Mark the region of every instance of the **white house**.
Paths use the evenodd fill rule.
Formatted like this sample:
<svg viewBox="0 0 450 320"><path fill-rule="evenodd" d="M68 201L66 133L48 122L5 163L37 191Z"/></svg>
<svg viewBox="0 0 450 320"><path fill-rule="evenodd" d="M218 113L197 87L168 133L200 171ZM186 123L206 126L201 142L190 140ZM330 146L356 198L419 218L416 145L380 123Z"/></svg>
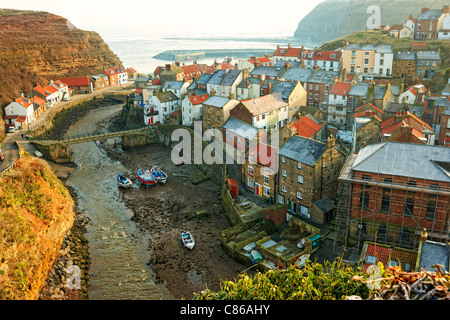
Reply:
<svg viewBox="0 0 450 320"><path fill-rule="evenodd" d="M210 97L206 94L202 95L194 96L188 96L186 95L182 101L181 105L182 111L182 125L191 127L194 125L194 121L201 120L202 118L202 108L203 102L207 100Z"/></svg>
<svg viewBox="0 0 450 320"><path fill-rule="evenodd" d="M376 75L385 76L389 77L392 76L393 59L394 54L391 45L380 45L376 47L375 58L374 68L374 72Z"/></svg>
<svg viewBox="0 0 450 320"><path fill-rule="evenodd" d="M115 70L117 74L118 84L120 85L125 83L128 82L128 75L127 71L121 68L117 68L113 69Z"/></svg>
<svg viewBox="0 0 450 320"><path fill-rule="evenodd" d="M4 108L5 116L26 116L25 123L26 126L30 124L36 120L34 112L33 101L30 99L23 97L22 97L15 99L17 100L12 102L7 106Z"/></svg>
<svg viewBox="0 0 450 320"><path fill-rule="evenodd" d="M244 79L236 86L236 99L239 100L252 99L260 97L261 93L261 79L260 79L248 77Z"/></svg>
<svg viewBox="0 0 450 320"><path fill-rule="evenodd" d="M156 93L156 95L151 96L147 104L144 105L144 123L147 125L151 125L159 122L163 124L167 119L169 115L177 109L180 105L180 99L171 91Z"/></svg>
<svg viewBox="0 0 450 320"><path fill-rule="evenodd" d="M65 100L69 100L70 98L69 93L69 89L68 85L59 80L55 81L51 80L50 82L50 86L54 87L57 91L58 90L59 95L58 100L60 101Z"/></svg>
<svg viewBox="0 0 450 320"><path fill-rule="evenodd" d="M417 100L419 99L422 100L424 95L427 91L426 87L422 84L417 84L408 88L402 93L399 96L399 103L403 103L412 104L420 103L422 102Z"/></svg>
<svg viewBox="0 0 450 320"><path fill-rule="evenodd" d="M244 71L242 70L233 69L229 69L226 74L223 78L220 84L220 93L217 93L221 95L221 96L235 98L236 96L236 88L238 84L242 81L244 75ZM247 74L249 73L246 70Z"/></svg>
<svg viewBox="0 0 450 320"><path fill-rule="evenodd" d="M450 15L448 16L447 16L443 19L443 23L442 30L439 31L438 36L438 40L449 40L450 38Z"/></svg>
<svg viewBox="0 0 450 320"><path fill-rule="evenodd" d="M207 94L212 95L211 92L215 92L216 95L219 95L221 89L220 84L225 76L227 72L226 70L218 70L213 73L213 74L208 81L206 85Z"/></svg>
<svg viewBox="0 0 450 320"><path fill-rule="evenodd" d="M346 122L347 115L348 95L351 89L352 84L347 82L336 82L329 92L328 97L328 123L338 126L344 126Z"/></svg>

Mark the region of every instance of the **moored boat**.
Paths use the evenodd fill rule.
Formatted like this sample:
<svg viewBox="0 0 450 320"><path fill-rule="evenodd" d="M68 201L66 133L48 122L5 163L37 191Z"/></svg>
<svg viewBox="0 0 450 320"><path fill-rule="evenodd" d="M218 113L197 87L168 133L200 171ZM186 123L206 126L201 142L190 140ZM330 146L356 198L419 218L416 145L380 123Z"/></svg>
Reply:
<svg viewBox="0 0 450 320"><path fill-rule="evenodd" d="M38 157L42 157L43 155L41 152L37 151L35 151L35 155Z"/></svg>
<svg viewBox="0 0 450 320"><path fill-rule="evenodd" d="M192 250L195 244L195 241L192 235L187 231L183 231L181 236L181 240L182 240L184 246L191 250Z"/></svg>
<svg viewBox="0 0 450 320"><path fill-rule="evenodd" d="M122 175L123 174L118 174L117 178L117 182L119 186L123 188L127 188L131 187L132 183L132 181L128 178Z"/></svg>
<svg viewBox="0 0 450 320"><path fill-rule="evenodd" d="M138 180L142 182L145 185L155 185L156 183L156 181L153 175L150 171L151 170L140 169L138 172L137 176Z"/></svg>
<svg viewBox="0 0 450 320"><path fill-rule="evenodd" d="M166 182L168 177L166 173L162 171L160 167L158 166L153 166L151 170L151 174L152 173L154 177L157 182L165 183Z"/></svg>

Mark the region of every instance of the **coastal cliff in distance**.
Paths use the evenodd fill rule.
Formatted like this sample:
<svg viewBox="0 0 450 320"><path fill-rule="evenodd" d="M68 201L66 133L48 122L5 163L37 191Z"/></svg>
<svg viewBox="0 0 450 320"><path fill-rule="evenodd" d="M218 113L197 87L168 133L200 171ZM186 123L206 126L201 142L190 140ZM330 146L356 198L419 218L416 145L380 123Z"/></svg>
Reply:
<svg viewBox="0 0 450 320"><path fill-rule="evenodd" d="M353 33L366 30L367 19L373 14L367 12L367 8L372 5L376 5L380 7L381 15L381 25L386 25L403 24L408 18L411 13L416 18L421 12L421 8L442 9L444 4L448 4L448 0L424 0L420 1L410 0L326 0L318 5L307 15L300 21L297 28L294 33L294 37L307 46L318 46L325 42Z"/></svg>
<svg viewBox="0 0 450 320"><path fill-rule="evenodd" d="M110 49L97 32L80 30L74 26L65 18L46 12L29 11L6 9L0 9L0 106L3 107L19 96L22 90L25 95L37 85L46 85L51 80L55 80L59 77L86 76L101 72L104 68L117 67L123 66L121 61ZM3 128L3 120L0 120L0 128ZM0 142L4 130L0 130Z"/></svg>

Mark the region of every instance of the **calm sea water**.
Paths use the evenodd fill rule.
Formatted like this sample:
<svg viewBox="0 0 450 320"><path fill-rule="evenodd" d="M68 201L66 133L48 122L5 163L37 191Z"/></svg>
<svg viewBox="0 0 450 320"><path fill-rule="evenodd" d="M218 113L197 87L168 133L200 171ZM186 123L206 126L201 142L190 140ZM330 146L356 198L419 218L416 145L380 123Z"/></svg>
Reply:
<svg viewBox="0 0 450 320"><path fill-rule="evenodd" d="M267 35L244 35L234 36L232 35L221 38L208 35L178 35L150 34L142 36L132 35L102 35L103 38L113 52L118 55L119 59L123 62L125 68L132 67L141 73L153 73L158 66L163 66L167 63L173 63L173 61L167 61L155 59L152 57L167 50L186 50L231 49L276 49L277 44L285 45L289 42L288 35L273 35L268 37ZM197 63L213 63L214 59L208 58L206 59L199 59ZM217 61L221 62L224 60L218 57ZM191 64L191 61L186 61L185 64Z"/></svg>

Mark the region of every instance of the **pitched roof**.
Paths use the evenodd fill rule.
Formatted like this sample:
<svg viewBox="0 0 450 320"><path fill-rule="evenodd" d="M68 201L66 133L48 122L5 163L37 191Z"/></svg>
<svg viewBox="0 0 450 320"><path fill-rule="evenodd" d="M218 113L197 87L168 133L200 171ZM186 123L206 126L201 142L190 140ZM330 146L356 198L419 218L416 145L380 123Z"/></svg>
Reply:
<svg viewBox="0 0 450 320"><path fill-rule="evenodd" d="M405 112L401 112L387 119L380 123L381 131L382 135L387 134L394 130L402 124L405 125L410 126L423 133L432 133L433 131L430 125L426 123L415 115L407 111Z"/></svg>
<svg viewBox="0 0 450 320"><path fill-rule="evenodd" d="M196 64L193 64L189 65L185 65L180 67L184 70L184 78L188 80L192 79L195 77L199 78L202 74L202 71L200 66Z"/></svg>
<svg viewBox="0 0 450 320"><path fill-rule="evenodd" d="M323 60L330 61L339 61L340 55L341 55L339 51L316 51L314 55L313 60L317 60L319 61Z"/></svg>
<svg viewBox="0 0 450 320"><path fill-rule="evenodd" d="M16 101L17 103L26 108L30 107L33 104L31 99L30 99L23 97L19 97L21 98L17 98Z"/></svg>
<svg viewBox="0 0 450 320"><path fill-rule="evenodd" d="M279 155L305 164L310 166L314 166L314 165L320 158L326 149L326 144L310 139L295 135L290 138L286 142L279 150Z"/></svg>
<svg viewBox="0 0 450 320"><path fill-rule="evenodd" d="M205 94L204 95L188 96L188 98L193 105L201 104L209 98L209 95Z"/></svg>
<svg viewBox="0 0 450 320"><path fill-rule="evenodd" d="M297 82L284 81L280 81L274 85L271 91L271 93L274 93L279 92L282 94L282 98L288 101L290 95L297 85L302 85Z"/></svg>
<svg viewBox="0 0 450 320"><path fill-rule="evenodd" d="M283 79L287 81L294 81L307 82L313 73L313 69L301 68L294 68L290 67L292 68L287 69L279 79Z"/></svg>
<svg viewBox="0 0 450 320"><path fill-rule="evenodd" d="M335 84L328 93L335 95L347 96L350 91L352 84L349 82L341 82L339 81L335 83Z"/></svg>
<svg viewBox="0 0 450 320"><path fill-rule="evenodd" d="M227 122L223 125L223 128L236 134L250 141L258 134L259 130L259 129L246 123L232 117L230 117Z"/></svg>
<svg viewBox="0 0 450 320"><path fill-rule="evenodd" d="M339 77L339 73L338 71L318 70L313 73L311 77L309 78L308 83L314 83L333 84L334 82L336 77Z"/></svg>
<svg viewBox="0 0 450 320"><path fill-rule="evenodd" d="M448 163L450 158L450 148L439 146L394 142L384 142L382 143L369 145L361 149L358 154L353 165L352 170L365 172L378 173L385 175L390 175L408 177L428 180L450 182L450 173L441 166L436 163L440 161Z"/></svg>
<svg viewBox="0 0 450 320"><path fill-rule="evenodd" d="M180 90L183 86L186 83L183 81L166 81L164 84L163 88L166 89L171 89Z"/></svg>
<svg viewBox="0 0 450 320"><path fill-rule="evenodd" d="M41 105L45 104L45 100L44 100L38 96L34 96L32 99L32 101L36 104Z"/></svg>
<svg viewBox="0 0 450 320"><path fill-rule="evenodd" d="M285 69L281 67L269 66L264 66L262 65L257 67L249 74L251 75L260 76L264 75L267 77L279 77L285 70Z"/></svg>
<svg viewBox="0 0 450 320"><path fill-rule="evenodd" d="M214 96L210 96L204 103L204 105L205 105L222 108L228 101L230 101L230 98L220 96L212 95Z"/></svg>
<svg viewBox="0 0 450 320"><path fill-rule="evenodd" d="M287 103L283 101L281 93L279 92L249 100L243 101L240 102L255 116L261 114L287 106Z"/></svg>
<svg viewBox="0 0 450 320"><path fill-rule="evenodd" d="M300 53L302 52L302 48L294 48L290 47L292 48L279 48L275 51L274 56L295 57L299 57Z"/></svg>
<svg viewBox="0 0 450 320"><path fill-rule="evenodd" d="M85 86L90 86L91 84L91 77L74 77L70 78L61 78L57 79L65 83L70 87Z"/></svg>
<svg viewBox="0 0 450 320"><path fill-rule="evenodd" d="M214 72L208 81L208 84L217 85L219 85L225 76L227 72L226 70L218 70Z"/></svg>
<svg viewBox="0 0 450 320"><path fill-rule="evenodd" d="M362 110L363 109L368 110L372 109L377 111L381 114L383 114L383 111L374 105L370 103L368 103L364 105L357 108L356 108L354 112L356 113L357 112L361 112Z"/></svg>
<svg viewBox="0 0 450 320"><path fill-rule="evenodd" d="M290 123L288 128L295 127L297 131L297 134L301 136L306 138L310 138L319 131L323 127L309 117L305 116L294 122Z"/></svg>
<svg viewBox="0 0 450 320"><path fill-rule="evenodd" d="M230 69L227 73L222 80L220 84L222 85L229 86L233 85L233 84L242 72L242 70L232 69Z"/></svg>
<svg viewBox="0 0 450 320"><path fill-rule="evenodd" d="M418 267L420 271L422 268L427 271L436 272L436 267L431 267L438 264L443 265L447 273L450 269L449 266L450 256L450 252L448 244L426 240L428 241L422 242L422 249L420 250L419 263Z"/></svg>
<svg viewBox="0 0 450 320"><path fill-rule="evenodd" d="M269 63L271 63L271 60L269 58L265 57L256 57L256 62L260 64ZM255 59L248 59L248 60L250 63L255 64Z"/></svg>
<svg viewBox="0 0 450 320"><path fill-rule="evenodd" d="M179 99L172 91L168 91L164 92L160 92L156 94L156 96L160 102L168 102L176 100L180 100Z"/></svg>
<svg viewBox="0 0 450 320"><path fill-rule="evenodd" d="M414 271L417 259L417 253L416 251L395 247L390 247L390 246L377 243L366 242L364 246L362 255L364 264L363 267L364 270L371 265L375 265L379 262L382 262L385 267L388 267L390 262L396 263L397 265L400 263L403 270L409 269L409 271Z"/></svg>

